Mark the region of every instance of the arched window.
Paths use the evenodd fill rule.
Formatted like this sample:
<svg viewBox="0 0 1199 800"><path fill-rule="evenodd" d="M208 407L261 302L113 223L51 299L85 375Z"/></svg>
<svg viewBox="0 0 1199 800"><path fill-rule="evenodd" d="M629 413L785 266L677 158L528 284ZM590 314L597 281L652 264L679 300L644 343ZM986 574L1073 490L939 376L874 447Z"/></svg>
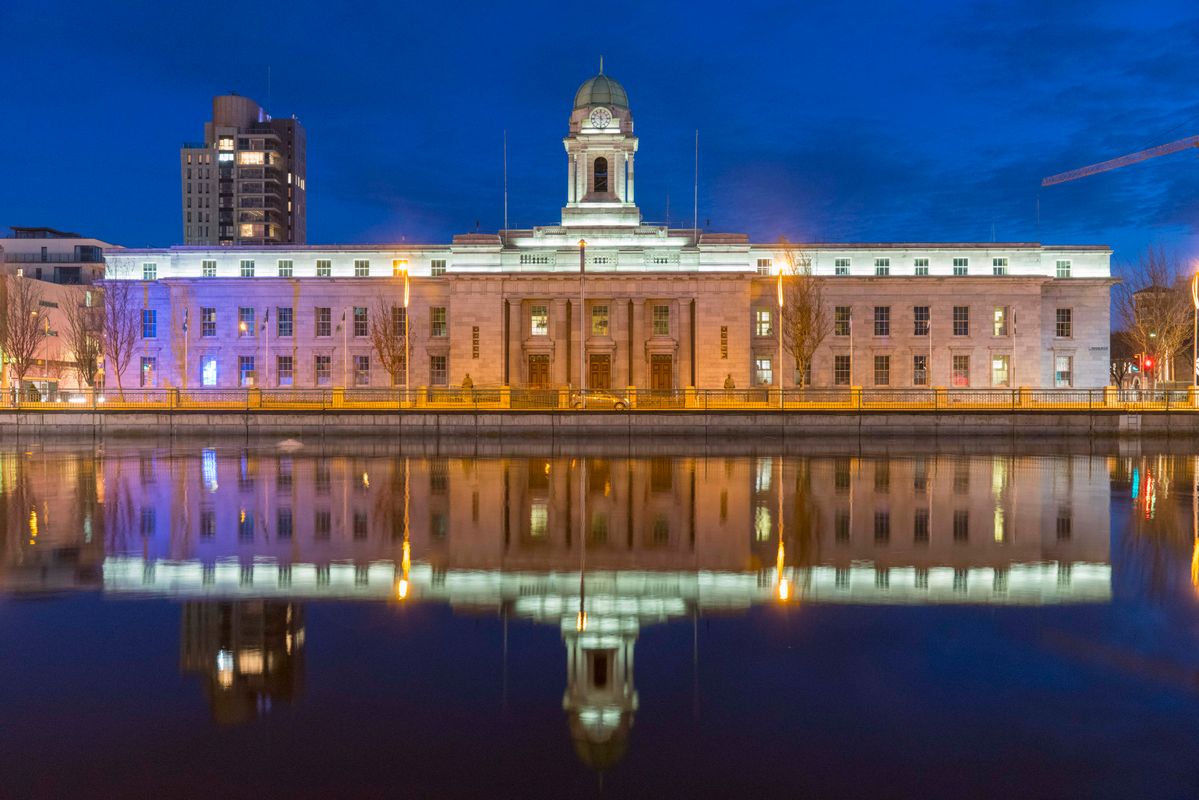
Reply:
<svg viewBox="0 0 1199 800"><path fill-rule="evenodd" d="M608 163L605 157L598 157L594 163L594 181L593 183L594 191L598 193L604 193L608 192Z"/></svg>

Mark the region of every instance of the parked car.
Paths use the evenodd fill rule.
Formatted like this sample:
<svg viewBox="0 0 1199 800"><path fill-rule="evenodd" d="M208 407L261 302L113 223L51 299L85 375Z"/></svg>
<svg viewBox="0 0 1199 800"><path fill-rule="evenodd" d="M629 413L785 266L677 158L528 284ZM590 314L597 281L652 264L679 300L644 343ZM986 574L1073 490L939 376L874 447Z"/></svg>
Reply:
<svg viewBox="0 0 1199 800"><path fill-rule="evenodd" d="M627 397L616 393L602 390L589 390L585 393L574 392L571 397L571 407L575 409L600 409L623 410L629 408L629 401Z"/></svg>

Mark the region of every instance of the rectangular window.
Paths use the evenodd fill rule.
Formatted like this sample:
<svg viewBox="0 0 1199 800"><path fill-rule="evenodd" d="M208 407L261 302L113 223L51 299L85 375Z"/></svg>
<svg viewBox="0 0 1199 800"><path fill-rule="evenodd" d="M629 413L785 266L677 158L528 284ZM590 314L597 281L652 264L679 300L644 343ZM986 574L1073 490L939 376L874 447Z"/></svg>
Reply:
<svg viewBox="0 0 1199 800"><path fill-rule="evenodd" d="M970 369L970 357L967 355L952 355L952 386L956 388L962 388L969 387Z"/></svg>
<svg viewBox="0 0 1199 800"><path fill-rule="evenodd" d="M1073 357L1069 355L1057 355L1055 358L1055 388L1070 388L1072 385L1072 367Z"/></svg>
<svg viewBox="0 0 1199 800"><path fill-rule="evenodd" d="M202 260L201 267L202 277L215 277L216 273L216 260Z"/></svg>
<svg viewBox="0 0 1199 800"><path fill-rule="evenodd" d="M1055 274L1057 278L1071 278L1072 262L1069 260L1056 260L1056 270Z"/></svg>
<svg viewBox="0 0 1199 800"><path fill-rule="evenodd" d="M874 306L874 336L886 337L890 335L890 306Z"/></svg>
<svg viewBox="0 0 1199 800"><path fill-rule="evenodd" d="M754 384L759 386L773 384L773 377L772 362L770 358L754 358Z"/></svg>
<svg viewBox="0 0 1199 800"><path fill-rule="evenodd" d="M395 337L403 337L406 335L407 321L407 309L402 306L393 306L391 310L392 328L392 335Z"/></svg>
<svg viewBox="0 0 1199 800"><path fill-rule="evenodd" d="M761 309L755 310L755 336L771 336L774 334L773 327L773 314L771 310Z"/></svg>
<svg viewBox="0 0 1199 800"><path fill-rule="evenodd" d="M968 541L969 535L969 512L966 510L955 510L953 518L953 538L955 542L964 542Z"/></svg>
<svg viewBox="0 0 1199 800"><path fill-rule="evenodd" d="M288 387L294 385L294 368L293 357L289 355L287 356L277 356L277 385L281 387Z"/></svg>
<svg viewBox="0 0 1199 800"><path fill-rule="evenodd" d="M431 275L435 277L445 275L447 267L447 261L444 259L433 259L431 262Z"/></svg>
<svg viewBox="0 0 1199 800"><path fill-rule="evenodd" d="M929 539L929 510L924 508L914 510L913 529L913 539L915 543L922 544L928 543Z"/></svg>
<svg viewBox="0 0 1199 800"><path fill-rule="evenodd" d="M157 267L156 263L143 263L143 279L147 281L156 280L157 274Z"/></svg>
<svg viewBox="0 0 1199 800"><path fill-rule="evenodd" d="M928 336L930 332L931 319L929 306L917 306L913 308L913 318L914 322L913 333L916 336Z"/></svg>
<svg viewBox="0 0 1199 800"><path fill-rule="evenodd" d="M835 276L848 276L850 271L851 261L849 258L836 258L834 261Z"/></svg>
<svg viewBox="0 0 1199 800"><path fill-rule="evenodd" d="M591 308L591 332L593 336L609 336L609 307L606 305L593 305Z"/></svg>
<svg viewBox="0 0 1199 800"><path fill-rule="evenodd" d="M888 276L890 273L890 258L876 258L874 263L875 265L875 276Z"/></svg>
<svg viewBox="0 0 1199 800"><path fill-rule="evenodd" d="M293 272L294 262L291 260L278 260L277 265L278 277L288 278L293 277Z"/></svg>
<svg viewBox="0 0 1199 800"><path fill-rule="evenodd" d="M289 337L293 336L293 309L290 307L276 307L276 333L277 337Z"/></svg>
<svg viewBox="0 0 1199 800"><path fill-rule="evenodd" d="M928 385L928 355L913 355L913 375L912 382L914 386L924 386Z"/></svg>
<svg viewBox="0 0 1199 800"><path fill-rule="evenodd" d="M321 259L316 260L316 277L331 277L331 260Z"/></svg>
<svg viewBox="0 0 1199 800"><path fill-rule="evenodd" d="M240 274L242 278L254 277L255 271L255 262L252 260L240 260Z"/></svg>
<svg viewBox="0 0 1199 800"><path fill-rule="evenodd" d="M370 360L369 355L356 355L353 357L354 369L354 385L359 386L370 386Z"/></svg>
<svg viewBox="0 0 1199 800"><path fill-rule="evenodd" d="M953 336L969 336L969 306L953 306Z"/></svg>
<svg viewBox="0 0 1199 800"><path fill-rule="evenodd" d="M332 335L331 308L327 307L315 307L315 337L328 337Z"/></svg>
<svg viewBox="0 0 1199 800"><path fill-rule="evenodd" d="M144 388L152 388L156 386L156 380L157 366L155 357L142 357L140 361L140 386Z"/></svg>
<svg viewBox="0 0 1199 800"><path fill-rule="evenodd" d="M669 306L663 305L654 305L652 315L652 330L654 336L670 336L670 311Z"/></svg>
<svg viewBox="0 0 1199 800"><path fill-rule="evenodd" d="M998 337L1007 337L1009 334L1009 327L1008 323L1009 313L1009 307L1005 306L994 307L993 318L993 336Z"/></svg>
<svg viewBox="0 0 1199 800"><path fill-rule="evenodd" d="M968 274L969 258L953 258L953 276L965 276Z"/></svg>
<svg viewBox="0 0 1199 800"><path fill-rule="evenodd" d="M354 261L354 273L355 277L369 277L370 264L369 260L360 259Z"/></svg>
<svg viewBox="0 0 1199 800"><path fill-rule="evenodd" d="M393 265L393 277L401 277L408 272L409 266L409 261L406 259L393 259L392 263Z"/></svg>
<svg viewBox="0 0 1199 800"><path fill-rule="evenodd" d="M889 542L890 532L890 513L877 511L874 514L874 540L876 545L884 545Z"/></svg>
<svg viewBox="0 0 1199 800"><path fill-rule="evenodd" d="M760 275L768 275L772 274L772 259L768 258L759 258L757 261L757 273Z"/></svg>
<svg viewBox="0 0 1199 800"><path fill-rule="evenodd" d="M315 381L317 386L327 386L331 384L331 356L317 354L314 358L314 365Z"/></svg>
<svg viewBox="0 0 1199 800"><path fill-rule="evenodd" d="M1005 387L1009 386L1010 381L1009 377L1010 373L1010 356L1003 354L997 354L991 356L991 385L995 387Z"/></svg>
<svg viewBox="0 0 1199 800"><path fill-rule="evenodd" d="M156 310L152 309L142 309L142 339L151 339L156 338Z"/></svg>
<svg viewBox="0 0 1199 800"><path fill-rule="evenodd" d="M447 357L443 355L430 356L430 385L437 386L444 386L448 385L448 378Z"/></svg>
<svg viewBox="0 0 1199 800"><path fill-rule="evenodd" d="M1072 338L1072 309L1068 308L1056 308L1055 333L1056 337L1061 338Z"/></svg>
<svg viewBox="0 0 1199 800"><path fill-rule="evenodd" d="M530 311L530 333L534 336L545 336L549 334L548 325L548 306L542 305L533 305Z"/></svg>
<svg viewBox="0 0 1199 800"><path fill-rule="evenodd" d="M914 274L917 276L927 276L929 273L929 258L916 258L914 261Z"/></svg>
<svg viewBox="0 0 1199 800"><path fill-rule="evenodd" d="M876 355L874 358L874 384L877 386L886 386L890 384L890 355Z"/></svg>
<svg viewBox="0 0 1199 800"><path fill-rule="evenodd" d="M447 309L444 307L432 307L430 310L430 323L431 321L430 334L433 337L446 337L448 333L447 328Z"/></svg>
<svg viewBox="0 0 1199 800"><path fill-rule="evenodd" d="M239 356L239 386L246 387L253 387L256 383L256 378L255 361L254 356Z"/></svg>
<svg viewBox="0 0 1199 800"><path fill-rule="evenodd" d="M255 336L255 312L253 308L247 307L239 307L238 312L238 336L242 337Z"/></svg>
<svg viewBox="0 0 1199 800"><path fill-rule="evenodd" d="M205 387L213 387L217 386L218 376L217 360L215 356L207 355L201 357L201 384Z"/></svg>
<svg viewBox="0 0 1199 800"><path fill-rule="evenodd" d="M314 537L317 541L330 539L332 526L331 525L331 511L324 509L319 509L314 512Z"/></svg>
<svg viewBox="0 0 1199 800"><path fill-rule="evenodd" d="M201 337L216 337L216 325L217 321L216 310L214 307L201 307Z"/></svg>
<svg viewBox="0 0 1199 800"><path fill-rule="evenodd" d="M365 307L353 307L353 335L356 337L365 337L369 335L368 309Z"/></svg>
<svg viewBox="0 0 1199 800"><path fill-rule="evenodd" d="M851 310L849 306L836 306L834 314L834 336L849 336L851 331Z"/></svg>
<svg viewBox="0 0 1199 800"><path fill-rule="evenodd" d="M992 259L993 263L993 275L998 276L1003 276L1007 274L1008 270L1008 258L1004 257L997 257Z"/></svg>
<svg viewBox="0 0 1199 800"><path fill-rule="evenodd" d="M292 539L294 526L293 513L290 508L281 508L277 510L277 524L276 535L277 539L288 540Z"/></svg>
<svg viewBox="0 0 1199 800"><path fill-rule="evenodd" d="M849 355L834 355L834 385L843 386L849 386L851 381L851 360Z"/></svg>

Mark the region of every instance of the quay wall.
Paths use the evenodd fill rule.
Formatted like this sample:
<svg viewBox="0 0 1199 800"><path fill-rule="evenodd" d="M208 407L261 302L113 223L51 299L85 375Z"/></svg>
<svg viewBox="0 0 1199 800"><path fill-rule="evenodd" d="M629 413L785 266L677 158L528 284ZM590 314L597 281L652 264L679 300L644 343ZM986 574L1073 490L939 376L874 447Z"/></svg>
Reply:
<svg viewBox="0 0 1199 800"><path fill-rule="evenodd" d="M0 436L131 436L192 435L434 437L559 437L563 438L705 436L797 439L846 436L926 436L949 437L1002 436L1130 436L1167 437L1199 434L1199 413L1192 411L1146 411L1137 413L1108 409L1091 410L883 411L708 410L632 411L381 411L359 410L289 411L255 410L202 411L100 410L0 410Z"/></svg>

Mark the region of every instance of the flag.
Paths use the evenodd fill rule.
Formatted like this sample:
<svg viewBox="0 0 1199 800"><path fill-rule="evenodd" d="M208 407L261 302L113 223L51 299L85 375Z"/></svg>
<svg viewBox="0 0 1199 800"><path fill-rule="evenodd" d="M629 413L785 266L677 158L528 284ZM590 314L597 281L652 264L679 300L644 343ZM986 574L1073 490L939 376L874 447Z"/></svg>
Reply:
<svg viewBox="0 0 1199 800"><path fill-rule="evenodd" d="M189 309L185 306L184 310L184 314L182 327L182 331L185 335L188 331L188 315Z"/></svg>

